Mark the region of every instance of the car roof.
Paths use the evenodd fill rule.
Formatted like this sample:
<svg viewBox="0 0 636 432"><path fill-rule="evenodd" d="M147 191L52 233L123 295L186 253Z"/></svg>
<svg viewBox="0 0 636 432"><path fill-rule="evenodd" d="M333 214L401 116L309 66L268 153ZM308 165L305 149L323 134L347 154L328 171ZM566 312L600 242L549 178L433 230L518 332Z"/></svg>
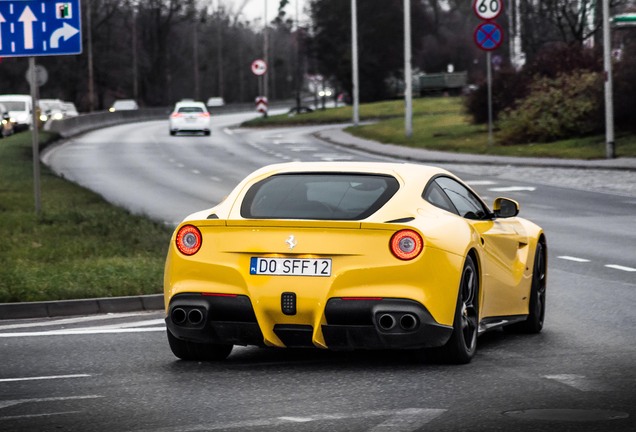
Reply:
<svg viewBox="0 0 636 432"><path fill-rule="evenodd" d="M254 172L253 175L266 177L275 174L290 173L313 172L317 173L322 172L344 172L393 175L401 178L405 180L411 180L417 179L421 182L423 179L427 179L440 174L452 175L447 171L439 167L409 163L376 162L327 161L329 162L293 162L269 165Z"/></svg>

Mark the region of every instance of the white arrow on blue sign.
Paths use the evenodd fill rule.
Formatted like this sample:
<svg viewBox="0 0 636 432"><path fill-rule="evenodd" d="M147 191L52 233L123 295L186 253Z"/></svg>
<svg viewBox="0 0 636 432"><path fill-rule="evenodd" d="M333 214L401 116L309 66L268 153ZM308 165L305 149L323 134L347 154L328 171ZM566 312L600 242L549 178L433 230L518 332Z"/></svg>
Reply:
<svg viewBox="0 0 636 432"><path fill-rule="evenodd" d="M81 10L79 0L64 1L56 0L0 0L0 57L63 55L80 54L82 50L81 37Z"/></svg>

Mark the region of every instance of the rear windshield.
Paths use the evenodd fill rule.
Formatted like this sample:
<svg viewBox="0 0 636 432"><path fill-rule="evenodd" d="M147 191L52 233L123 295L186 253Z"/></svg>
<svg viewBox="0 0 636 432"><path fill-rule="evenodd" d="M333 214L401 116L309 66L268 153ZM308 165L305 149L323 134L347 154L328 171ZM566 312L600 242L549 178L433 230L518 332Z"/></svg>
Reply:
<svg viewBox="0 0 636 432"><path fill-rule="evenodd" d="M180 107L178 110L179 113L202 113L203 111L204 110L200 107Z"/></svg>
<svg viewBox="0 0 636 432"><path fill-rule="evenodd" d="M270 177L252 186L247 193L241 207L241 214L243 218L280 219L357 220L366 218L378 210L395 194L399 187L398 181L393 177L385 175L325 173L304 173L300 174L281 174Z"/></svg>

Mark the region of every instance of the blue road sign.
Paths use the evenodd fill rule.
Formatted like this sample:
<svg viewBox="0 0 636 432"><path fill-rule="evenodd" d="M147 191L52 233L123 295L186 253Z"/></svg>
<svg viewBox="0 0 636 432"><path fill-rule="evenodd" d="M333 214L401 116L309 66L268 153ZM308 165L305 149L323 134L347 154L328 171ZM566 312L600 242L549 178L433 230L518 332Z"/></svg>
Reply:
<svg viewBox="0 0 636 432"><path fill-rule="evenodd" d="M39 56L81 54L82 50L81 43L81 9L79 0L64 1L56 0L0 0L0 57Z"/></svg>
<svg viewBox="0 0 636 432"><path fill-rule="evenodd" d="M493 21L485 21L478 25L474 33L474 40L478 47L486 51L491 51L496 49L503 43L503 30L498 24Z"/></svg>

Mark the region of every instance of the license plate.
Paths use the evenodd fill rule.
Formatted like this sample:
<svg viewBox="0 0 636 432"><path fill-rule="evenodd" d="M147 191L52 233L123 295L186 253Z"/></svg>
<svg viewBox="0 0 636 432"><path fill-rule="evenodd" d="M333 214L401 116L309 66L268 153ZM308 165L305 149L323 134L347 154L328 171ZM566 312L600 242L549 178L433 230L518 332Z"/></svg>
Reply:
<svg viewBox="0 0 636 432"><path fill-rule="evenodd" d="M332 262L331 258L313 259L291 258L272 258L252 257L250 261L250 275L270 275L293 276L310 276L327 277L331 276L331 268Z"/></svg>

